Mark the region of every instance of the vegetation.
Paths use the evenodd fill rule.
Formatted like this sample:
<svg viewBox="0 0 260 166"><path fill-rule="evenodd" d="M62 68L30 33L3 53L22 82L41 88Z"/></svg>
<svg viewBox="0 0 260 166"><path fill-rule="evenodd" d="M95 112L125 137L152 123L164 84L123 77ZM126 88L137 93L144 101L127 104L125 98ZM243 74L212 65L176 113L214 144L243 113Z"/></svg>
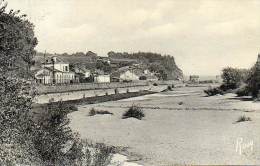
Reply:
<svg viewBox="0 0 260 166"><path fill-rule="evenodd" d="M145 114L143 112L142 108L135 105L132 105L123 115L122 117L123 119L132 118L130 117L135 118L141 120L144 116L145 118Z"/></svg>
<svg viewBox="0 0 260 166"><path fill-rule="evenodd" d="M236 91L237 96L241 97L242 96L251 96L252 94L252 92L250 88L247 84L240 86Z"/></svg>
<svg viewBox="0 0 260 166"><path fill-rule="evenodd" d="M178 102L178 105L183 105L185 103L181 101L182 102Z"/></svg>
<svg viewBox="0 0 260 166"><path fill-rule="evenodd" d="M109 63L102 61L97 61L96 64L96 69L98 69L104 71L106 73L110 73L112 69Z"/></svg>
<svg viewBox="0 0 260 166"><path fill-rule="evenodd" d="M0 27L1 31L0 50L0 135L0 165L89 165L107 165L114 149L103 144L89 145L86 140L81 140L77 134L72 132L68 125L69 121L67 115L69 111L77 110L77 107L66 105L62 102L48 103L42 112L47 112L46 116L36 120L31 115L33 100L36 93L34 85L31 81L31 74L29 69L32 63L32 59L35 53L34 49L38 40L34 37L33 26L26 18L25 15L20 15L18 11L14 11L6 12L6 5L0 8Z"/></svg>
<svg viewBox="0 0 260 166"><path fill-rule="evenodd" d="M169 91L173 91L172 86L167 86L167 88Z"/></svg>
<svg viewBox="0 0 260 166"><path fill-rule="evenodd" d="M224 93L224 91L220 88L218 87L214 88L210 87L209 89L203 91L209 96L213 96L218 94L223 95Z"/></svg>
<svg viewBox="0 0 260 166"><path fill-rule="evenodd" d="M251 96L252 94L253 99L254 98L258 97L259 85L260 81L259 83L260 79L259 81L259 73L257 71L257 67L255 64L253 67L249 69L247 81L246 79L246 91L248 91Z"/></svg>
<svg viewBox="0 0 260 166"><path fill-rule="evenodd" d="M255 98L258 96L259 86L259 82L258 78L259 78L256 67L256 65L253 66L253 67L247 70L245 69L240 69L230 68L230 67L223 70L222 79L223 77L224 83L220 88L225 91L231 89L236 89L236 94L239 96L247 96L251 95L254 99Z"/></svg>
<svg viewBox="0 0 260 166"><path fill-rule="evenodd" d="M183 78L183 74L176 64L175 61L174 57L169 55L162 56L161 54L148 52L142 52L132 53L132 54L124 52L125 53L118 53L111 51L108 54L109 57L113 59L129 59L134 60L140 63L145 64L148 66L149 70L156 73L158 78L162 80L173 79L179 79Z"/></svg>
<svg viewBox="0 0 260 166"><path fill-rule="evenodd" d="M223 84L219 87L214 88L210 88L203 91L209 96L211 96L219 94L222 95L225 93L230 92L235 92L240 96L246 95L250 94L250 88L246 86L244 86L248 81L250 77L251 70L234 68L230 67L227 67L222 70L222 74L221 76L223 80Z"/></svg>
<svg viewBox="0 0 260 166"><path fill-rule="evenodd" d="M221 89L223 90L234 89L238 88L241 84L247 80L249 72L247 69L240 69L228 67L222 70L222 74L221 76L223 80L223 84Z"/></svg>
<svg viewBox="0 0 260 166"><path fill-rule="evenodd" d="M101 110L97 110L93 108L92 107L89 113L89 116L93 116L98 114L105 115L103 114L108 114L112 115L114 114L108 111Z"/></svg>
<svg viewBox="0 0 260 166"><path fill-rule="evenodd" d="M241 116L240 116L236 122L241 122L250 121L253 120L249 117L246 117L245 115Z"/></svg>
<svg viewBox="0 0 260 166"><path fill-rule="evenodd" d="M6 12L6 4L0 8L0 27L1 31L0 50L0 121L0 165L9 165L22 164L27 165L32 163L36 166L41 161L33 144L33 139L35 135L34 126L35 126L29 115L32 103L32 99L35 94L33 90L33 85L30 83L23 80L29 77L29 67L31 64L31 60L34 54L34 48L37 44L37 40L34 36L33 30L33 26L29 21L25 19L25 15L20 15L18 11L14 11Z"/></svg>

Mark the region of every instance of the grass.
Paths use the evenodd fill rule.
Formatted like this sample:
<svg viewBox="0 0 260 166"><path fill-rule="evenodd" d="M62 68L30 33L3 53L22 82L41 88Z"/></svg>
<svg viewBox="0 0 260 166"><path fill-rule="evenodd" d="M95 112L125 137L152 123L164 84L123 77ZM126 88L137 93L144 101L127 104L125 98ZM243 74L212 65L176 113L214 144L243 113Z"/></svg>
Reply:
<svg viewBox="0 0 260 166"><path fill-rule="evenodd" d="M244 115L242 116L240 116L236 122L238 123L241 122L249 121L253 120L249 117L247 117Z"/></svg>
<svg viewBox="0 0 260 166"><path fill-rule="evenodd" d="M103 114L108 114L112 115L114 114L108 111L100 110L96 110L95 108L91 108L91 110L89 112L89 116L93 116L98 114L105 115Z"/></svg>
<svg viewBox="0 0 260 166"><path fill-rule="evenodd" d="M83 150L83 156L84 156L81 164L83 165L98 166L105 166L109 165L110 162L113 154L117 153L117 148L112 146L108 146L102 143L93 143L86 140L82 142Z"/></svg>
<svg viewBox="0 0 260 166"><path fill-rule="evenodd" d="M122 117L123 119L132 118L130 117L135 118L141 120L144 116L145 118L145 114L143 112L142 108L135 105L132 105L123 115Z"/></svg>

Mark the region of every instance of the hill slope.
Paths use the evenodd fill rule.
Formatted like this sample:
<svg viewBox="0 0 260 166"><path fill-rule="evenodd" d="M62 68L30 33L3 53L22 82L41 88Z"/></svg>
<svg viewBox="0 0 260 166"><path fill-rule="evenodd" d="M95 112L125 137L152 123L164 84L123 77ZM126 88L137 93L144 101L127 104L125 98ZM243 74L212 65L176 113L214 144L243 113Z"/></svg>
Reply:
<svg viewBox="0 0 260 166"><path fill-rule="evenodd" d="M112 61L115 60L121 59L119 60L127 59L129 60L130 59L139 63L146 64L150 70L156 72L160 74L161 79L169 79L167 80L176 79L183 79L183 74L182 70L178 67L173 56L167 55L163 55L156 53L145 52L131 53L133 54L127 53L120 53L112 52L112 51L107 54Z"/></svg>

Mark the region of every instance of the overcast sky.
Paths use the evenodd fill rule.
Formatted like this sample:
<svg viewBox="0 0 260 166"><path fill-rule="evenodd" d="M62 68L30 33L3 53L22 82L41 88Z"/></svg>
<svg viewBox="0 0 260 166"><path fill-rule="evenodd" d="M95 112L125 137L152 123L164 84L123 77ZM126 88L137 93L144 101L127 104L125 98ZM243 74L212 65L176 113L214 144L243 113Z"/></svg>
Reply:
<svg viewBox="0 0 260 166"><path fill-rule="evenodd" d="M8 7L14 9L18 9L27 14L29 18L35 25L35 32L39 42L36 50L43 51L61 53L66 52L70 53L91 50L103 56L110 50L124 52L151 51L174 56L179 67L183 70L185 74L214 75L219 74L221 69L226 66L242 67L247 68L251 66L256 60L258 52L260 52L260 0L194 0L8 0Z"/></svg>

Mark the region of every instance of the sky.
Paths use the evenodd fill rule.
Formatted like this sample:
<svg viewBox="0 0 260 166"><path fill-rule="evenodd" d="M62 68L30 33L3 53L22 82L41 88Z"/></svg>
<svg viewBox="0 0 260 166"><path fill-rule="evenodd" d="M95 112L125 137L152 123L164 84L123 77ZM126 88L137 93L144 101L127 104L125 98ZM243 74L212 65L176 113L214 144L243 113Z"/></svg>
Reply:
<svg viewBox="0 0 260 166"><path fill-rule="evenodd" d="M29 20L35 24L35 34L39 41L37 48L38 51L46 51L52 53L67 53L92 51L97 53L101 56L106 56L108 51L123 52L155 52L174 56L177 64L183 71L187 75L193 74L204 75L218 75L224 67L228 66L244 68L248 68L255 63L258 53L260 53L260 0L21 0L8 0L8 8L18 10L28 15Z"/></svg>

